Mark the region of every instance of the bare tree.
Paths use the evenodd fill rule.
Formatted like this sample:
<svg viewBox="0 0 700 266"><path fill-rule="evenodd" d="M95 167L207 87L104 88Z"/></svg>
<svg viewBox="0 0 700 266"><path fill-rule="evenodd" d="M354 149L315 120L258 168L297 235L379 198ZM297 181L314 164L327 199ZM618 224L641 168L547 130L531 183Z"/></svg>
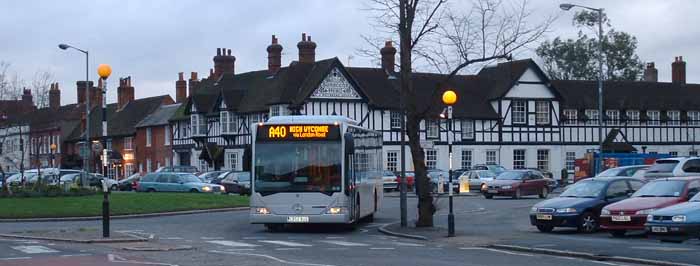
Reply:
<svg viewBox="0 0 700 266"><path fill-rule="evenodd" d="M47 70L38 70L35 74L33 79L31 83L31 87L35 105L39 108L48 107L49 103L49 92L51 84L55 81L53 73Z"/></svg>
<svg viewBox="0 0 700 266"><path fill-rule="evenodd" d="M464 2L449 3L445 0L369 0L369 5L367 9L370 13L377 36L362 36L377 55L379 40L396 39L398 35L400 63L400 89L405 102L407 136L414 167L417 187L419 194L417 227L428 227L433 225L433 215L436 210L430 192L423 149L420 144L419 132L421 120L429 118L429 114L444 107L437 105L425 105L425 97L419 97L412 81L414 66L426 67L434 71L446 74L438 82L436 88L420 88L420 90L433 89L433 96L430 100L437 99L454 76L474 65L487 63L497 59L511 59L513 54L538 41L548 30L554 18L548 17L534 24L530 23L532 13L527 7L527 0L523 0L517 4L506 4L496 0L476 0L471 2L471 6L463 7ZM370 50L359 50L360 55L368 55Z"/></svg>

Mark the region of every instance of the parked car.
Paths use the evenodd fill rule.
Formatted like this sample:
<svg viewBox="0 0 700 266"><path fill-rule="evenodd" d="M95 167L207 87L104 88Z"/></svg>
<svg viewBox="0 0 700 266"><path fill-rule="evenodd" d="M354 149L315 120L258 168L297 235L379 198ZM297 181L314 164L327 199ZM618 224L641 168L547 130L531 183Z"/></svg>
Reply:
<svg viewBox="0 0 700 266"><path fill-rule="evenodd" d="M250 195L251 191L251 181L250 172L240 172L232 171L228 172L220 184L225 188L226 193L236 193L240 195Z"/></svg>
<svg viewBox="0 0 700 266"><path fill-rule="evenodd" d="M193 174L187 173L178 173L161 172L157 173L151 173L142 177L137 188L139 192L221 192L225 192L224 187L219 185L207 183L203 183L198 177Z"/></svg>
<svg viewBox="0 0 700 266"><path fill-rule="evenodd" d="M494 180L487 182L486 185L481 187L481 191L486 199L490 199L496 196L510 196L515 199L519 199L523 196L534 195L539 195L540 198L546 198L550 192L549 189L547 180L538 171L526 170L508 170L496 176Z"/></svg>
<svg viewBox="0 0 700 266"><path fill-rule="evenodd" d="M695 175L700 175L700 157L679 157L675 158L657 159L654 164L649 167L645 173L645 178L650 179L668 177L690 176Z"/></svg>
<svg viewBox="0 0 700 266"><path fill-rule="evenodd" d="M647 217L647 221L645 225L645 230L649 238L656 239L667 242L682 242L694 238L700 238L700 193L687 202L675 205L651 212Z"/></svg>
<svg viewBox="0 0 700 266"><path fill-rule="evenodd" d="M652 165L633 165L629 166L624 166L612 168L607 169L602 172L598 173L595 177L631 177L644 178L644 170L648 169ZM574 183L579 181L591 177L574 177Z"/></svg>
<svg viewBox="0 0 700 266"><path fill-rule="evenodd" d="M457 178L461 176L464 173L471 170L470 168L462 168L458 169L453 169L453 178Z"/></svg>
<svg viewBox="0 0 700 266"><path fill-rule="evenodd" d="M182 165L178 166L167 166L158 168L155 172L157 173L161 172L180 173L198 173L199 171L196 167L192 166L185 166Z"/></svg>
<svg viewBox="0 0 700 266"><path fill-rule="evenodd" d="M25 173L18 173L7 178L6 182L11 185L18 185L22 183L22 182L24 178L24 182L28 182L28 180L32 179L34 176L38 174L36 170L32 169L33 170L27 170L23 172Z"/></svg>
<svg viewBox="0 0 700 266"><path fill-rule="evenodd" d="M228 171L209 171L211 172L206 172L199 175L198 176L202 181L206 183L210 183L211 180L218 177Z"/></svg>
<svg viewBox="0 0 700 266"><path fill-rule="evenodd" d="M408 190L412 190L414 188L415 180L415 172L411 171L407 171L405 172L406 178L406 185ZM402 181L402 177L399 172L398 174L397 172L397 182L399 185Z"/></svg>
<svg viewBox="0 0 700 266"><path fill-rule="evenodd" d="M470 191L480 191L482 187L488 182L493 180L496 176L495 172L488 170L471 170L463 173L459 178L460 183L464 182L468 182Z"/></svg>
<svg viewBox="0 0 700 266"><path fill-rule="evenodd" d="M544 232L550 232L556 227L570 227L577 228L579 232L589 233L596 232L599 227L599 219L602 208L607 205L629 198L635 192L635 188L643 187L644 180L636 178L626 177L596 177L583 180L570 186L558 197L543 201L533 206L530 212L530 219L531 225L536 226L539 231Z"/></svg>
<svg viewBox="0 0 700 266"><path fill-rule="evenodd" d="M117 180L111 178L107 178L105 179L103 175L98 173L91 173L88 177L87 181L89 186L96 187L101 189L103 180L107 181L107 187L112 191L117 191L119 185Z"/></svg>
<svg viewBox="0 0 700 266"><path fill-rule="evenodd" d="M399 190L397 179L398 181L398 176L391 171L383 171L382 179L383 181L383 188L385 191L398 190Z"/></svg>
<svg viewBox="0 0 700 266"><path fill-rule="evenodd" d="M118 189L121 191L129 191L136 190L136 188L141 177L140 173L136 173L122 180L118 181Z"/></svg>
<svg viewBox="0 0 700 266"><path fill-rule="evenodd" d="M490 164L479 164L472 166L470 170L489 170L493 171L497 175L507 170L506 168L500 165Z"/></svg>
<svg viewBox="0 0 700 266"><path fill-rule="evenodd" d="M73 184L78 184L80 179L81 175L80 173L74 173L70 174L67 174L60 177L59 184L62 185L67 185L69 186Z"/></svg>
<svg viewBox="0 0 700 266"><path fill-rule="evenodd" d="M437 192L438 190L438 184L442 183L444 187L443 186L443 191L447 191L446 189L448 185L449 175L448 176L448 171L437 169L432 169L427 171L427 176L429 179L430 184L433 192Z"/></svg>
<svg viewBox="0 0 700 266"><path fill-rule="evenodd" d="M613 204L608 205L602 209L600 220L601 228L606 229L615 237L621 237L625 235L627 231L634 230L644 230L647 217L652 211L687 201L694 196L700 191L700 177L678 177L672 178L658 179L648 183L635 192L630 198Z"/></svg>

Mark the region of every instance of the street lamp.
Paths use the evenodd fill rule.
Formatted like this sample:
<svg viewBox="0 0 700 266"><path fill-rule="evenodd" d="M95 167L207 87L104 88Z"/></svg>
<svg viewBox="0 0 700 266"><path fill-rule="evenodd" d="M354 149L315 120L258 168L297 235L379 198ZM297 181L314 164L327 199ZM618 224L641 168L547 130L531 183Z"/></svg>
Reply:
<svg viewBox="0 0 700 266"><path fill-rule="evenodd" d="M400 127L400 159L401 157L400 164L401 171L400 174L400 182L399 186L400 194L400 227L407 227L407 180L406 175L405 152L405 119L404 94L402 88L399 88L400 122L401 126ZM398 80L397 77L387 71L388 78L392 83Z"/></svg>
<svg viewBox="0 0 700 266"><path fill-rule="evenodd" d="M111 67L106 64L99 64L97 71L101 81L102 86L101 90L102 96L102 154L103 176L102 184L103 192L103 237L106 238L110 237L109 202L109 189L107 181L108 165L108 156L107 137L106 102L107 79L111 74Z"/></svg>
<svg viewBox="0 0 700 266"><path fill-rule="evenodd" d="M90 108L89 85L89 52L76 47L71 46L67 44L59 44L58 47L63 50L66 50L70 48L81 52L85 54L85 59L86 65L85 72L86 76L85 81L86 90L85 105L86 112L85 133L85 143L84 148L85 152L84 165L84 172L81 176L81 182L82 186L87 186L87 176L90 172L91 161L91 157L89 152L90 144Z"/></svg>
<svg viewBox="0 0 700 266"><path fill-rule="evenodd" d="M449 157L449 169L448 173L449 179L448 183L449 197L449 203L448 226L448 237L455 237L455 229L453 207L453 186L452 182L453 168L453 162L452 141L450 140L450 136L453 132L452 110L452 106L456 103L457 99L457 95L454 91L450 90L446 90L442 96L442 100L445 105L447 105L447 123L448 128L447 137Z"/></svg>
<svg viewBox="0 0 700 266"><path fill-rule="evenodd" d="M596 173L600 172L602 169L603 138L603 31L602 27L603 23L603 8L595 8L567 3L562 3L564 4L560 4L560 8L565 11L572 9L573 7L577 7L594 11L598 12L598 22L599 26L598 37L598 107L598 127L599 149L599 153L596 164L597 164Z"/></svg>

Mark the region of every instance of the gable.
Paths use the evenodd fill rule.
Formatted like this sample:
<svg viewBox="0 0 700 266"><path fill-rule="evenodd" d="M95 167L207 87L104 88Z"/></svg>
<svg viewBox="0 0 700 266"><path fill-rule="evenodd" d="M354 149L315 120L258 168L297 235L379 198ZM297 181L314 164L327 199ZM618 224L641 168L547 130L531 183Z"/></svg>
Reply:
<svg viewBox="0 0 700 266"><path fill-rule="evenodd" d="M505 97L510 98L557 98L553 91L544 79L531 66L519 77L517 81L511 89L506 93Z"/></svg>
<svg viewBox="0 0 700 266"><path fill-rule="evenodd" d="M358 100L363 99L351 84L348 79L337 66L330 71L309 98L318 99L351 99Z"/></svg>

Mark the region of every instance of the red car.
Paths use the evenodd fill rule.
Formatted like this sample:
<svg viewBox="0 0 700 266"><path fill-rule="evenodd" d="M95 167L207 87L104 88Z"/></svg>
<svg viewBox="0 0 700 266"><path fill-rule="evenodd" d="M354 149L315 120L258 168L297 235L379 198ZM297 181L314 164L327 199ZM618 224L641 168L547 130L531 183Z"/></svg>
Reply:
<svg viewBox="0 0 700 266"><path fill-rule="evenodd" d="M700 177L676 177L670 178L658 179L650 182L643 186L628 199L604 207L601 212L600 220L601 228L606 229L615 237L621 237L625 235L627 231L635 230L645 230L645 225L647 217L652 211L687 201L694 196L700 191Z"/></svg>
<svg viewBox="0 0 700 266"><path fill-rule="evenodd" d="M411 171L405 171L407 177L406 181L408 190L412 190L414 186L415 180L415 173ZM398 185L400 186L402 178L400 175L400 172L399 172L395 175L397 176L396 180Z"/></svg>
<svg viewBox="0 0 700 266"><path fill-rule="evenodd" d="M486 182L486 184L482 186L481 191L485 198L491 199L495 196L509 196L515 199L519 199L523 196L533 195L537 195L541 198L547 198L549 192L548 181L544 177L540 171L532 170L508 170L497 175L494 180Z"/></svg>

